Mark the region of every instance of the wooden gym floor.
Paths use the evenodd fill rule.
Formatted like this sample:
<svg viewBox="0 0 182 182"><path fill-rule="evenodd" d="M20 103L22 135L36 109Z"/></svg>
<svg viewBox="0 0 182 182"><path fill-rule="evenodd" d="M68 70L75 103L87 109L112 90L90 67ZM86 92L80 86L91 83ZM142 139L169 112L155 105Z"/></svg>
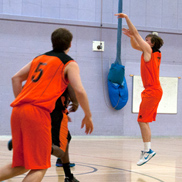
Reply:
<svg viewBox="0 0 182 182"><path fill-rule="evenodd" d="M140 167L135 164L139 160L140 154L140 150L143 149L143 145L141 139L123 138L105 138L73 137L73 138L70 144L70 161L75 163L76 165L72 170L76 178L82 182L182 182L182 138L156 138L152 139L152 149L158 154L146 164ZM49 168L42 182L64 182L64 175L62 167L55 167L56 158L53 155L51 158L52 166L53 167ZM11 160L12 152L7 150L7 139L0 139L0 165L2 166L12 161ZM19 182L23 180L24 175L22 175L5 181L8 182Z"/></svg>

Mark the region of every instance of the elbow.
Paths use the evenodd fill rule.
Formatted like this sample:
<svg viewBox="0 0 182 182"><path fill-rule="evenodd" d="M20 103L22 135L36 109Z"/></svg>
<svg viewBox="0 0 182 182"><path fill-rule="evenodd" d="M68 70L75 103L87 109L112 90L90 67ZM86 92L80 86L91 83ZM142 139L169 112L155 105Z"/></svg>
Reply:
<svg viewBox="0 0 182 182"><path fill-rule="evenodd" d="M83 87L81 87L79 88L75 91L77 95L81 95L80 96L86 93L85 92L85 91Z"/></svg>
<svg viewBox="0 0 182 182"><path fill-rule="evenodd" d="M76 89L75 92L77 99L77 101L79 97L80 98L84 97L85 94L86 96L86 92L84 88L82 87L80 87Z"/></svg>
<svg viewBox="0 0 182 182"><path fill-rule="evenodd" d="M11 79L12 83L16 82L17 77L16 76L15 74Z"/></svg>
<svg viewBox="0 0 182 182"><path fill-rule="evenodd" d="M19 76L15 74L11 79L12 83L12 84L17 83L21 83L22 81L21 77L19 77Z"/></svg>

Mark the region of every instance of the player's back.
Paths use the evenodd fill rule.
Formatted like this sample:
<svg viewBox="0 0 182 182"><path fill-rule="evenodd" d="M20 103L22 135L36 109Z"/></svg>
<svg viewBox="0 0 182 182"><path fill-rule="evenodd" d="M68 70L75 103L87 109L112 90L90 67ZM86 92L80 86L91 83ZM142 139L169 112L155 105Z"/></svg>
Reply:
<svg viewBox="0 0 182 182"><path fill-rule="evenodd" d="M73 59L64 53L63 53L51 51L37 57L32 61L31 66L27 80L21 92L11 105L13 107L26 103L42 107L50 112L54 109L56 100L65 90L67 88L68 82L64 77L64 69L67 64L71 61L73 61Z"/></svg>

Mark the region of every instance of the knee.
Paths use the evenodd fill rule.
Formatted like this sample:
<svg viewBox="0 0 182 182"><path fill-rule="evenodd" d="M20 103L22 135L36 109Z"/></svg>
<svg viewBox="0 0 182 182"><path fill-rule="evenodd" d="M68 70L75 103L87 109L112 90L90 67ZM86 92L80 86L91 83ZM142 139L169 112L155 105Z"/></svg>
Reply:
<svg viewBox="0 0 182 182"><path fill-rule="evenodd" d="M57 146L53 145L52 148L52 153L51 154L59 158L63 158L65 154L66 153Z"/></svg>

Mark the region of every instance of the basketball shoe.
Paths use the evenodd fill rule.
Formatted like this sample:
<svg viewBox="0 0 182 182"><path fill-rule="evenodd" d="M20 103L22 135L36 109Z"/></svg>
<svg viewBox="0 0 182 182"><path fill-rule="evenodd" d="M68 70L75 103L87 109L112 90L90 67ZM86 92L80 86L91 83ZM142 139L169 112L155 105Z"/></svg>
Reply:
<svg viewBox="0 0 182 182"><path fill-rule="evenodd" d="M156 153L150 149L148 152L142 151L141 152L140 160L138 161L137 165L140 166L141 166L146 163L153 157L157 154Z"/></svg>
<svg viewBox="0 0 182 182"><path fill-rule="evenodd" d="M73 178L71 180L70 178L66 177L64 182L79 182L73 175Z"/></svg>
<svg viewBox="0 0 182 182"><path fill-rule="evenodd" d="M56 166L59 167L63 167L63 166L62 162L60 158L58 158L56 162ZM70 167L74 167L75 165L75 163L70 163Z"/></svg>

